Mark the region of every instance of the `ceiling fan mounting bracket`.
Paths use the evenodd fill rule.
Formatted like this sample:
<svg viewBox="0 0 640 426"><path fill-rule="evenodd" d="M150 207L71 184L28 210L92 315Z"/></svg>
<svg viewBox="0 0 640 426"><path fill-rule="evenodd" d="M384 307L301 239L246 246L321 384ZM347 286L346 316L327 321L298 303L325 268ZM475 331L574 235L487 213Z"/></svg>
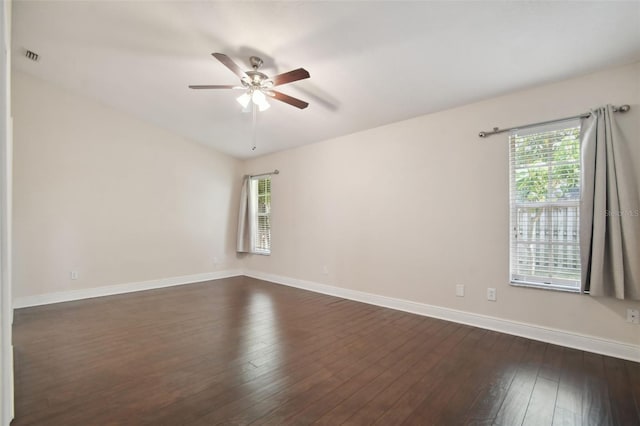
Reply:
<svg viewBox="0 0 640 426"><path fill-rule="evenodd" d="M253 69L257 71L262 65L263 64L263 60L259 57L255 56L251 56L250 58L250 62Z"/></svg>

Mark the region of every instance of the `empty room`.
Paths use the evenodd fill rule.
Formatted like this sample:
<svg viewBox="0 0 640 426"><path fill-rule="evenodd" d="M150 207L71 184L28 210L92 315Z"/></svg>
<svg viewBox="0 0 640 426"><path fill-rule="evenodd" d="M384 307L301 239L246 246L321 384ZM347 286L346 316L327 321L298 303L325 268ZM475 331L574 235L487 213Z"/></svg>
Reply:
<svg viewBox="0 0 640 426"><path fill-rule="evenodd" d="M3 0L1 13L2 61L0 132L0 425L24 425L623 425L640 425L640 1L576 1L55 1Z"/></svg>

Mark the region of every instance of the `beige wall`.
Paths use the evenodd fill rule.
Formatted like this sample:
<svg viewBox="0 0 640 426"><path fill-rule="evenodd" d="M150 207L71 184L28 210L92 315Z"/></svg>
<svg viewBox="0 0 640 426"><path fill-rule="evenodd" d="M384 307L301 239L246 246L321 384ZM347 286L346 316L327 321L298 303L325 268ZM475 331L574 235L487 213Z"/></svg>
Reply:
<svg viewBox="0 0 640 426"><path fill-rule="evenodd" d="M80 97L22 73L13 75L14 146L14 297L19 297L188 275L238 267L234 247L238 161L208 148L159 129L86 98ZM70 270L78 270L78 280L70 280Z"/></svg>
<svg viewBox="0 0 640 426"><path fill-rule="evenodd" d="M638 302L622 302L574 294L510 286L508 259L508 134L482 139L477 136L479 131L573 115L607 103L632 105L632 112L617 117L627 136L640 177L640 63L508 95L244 162L245 173L276 169L282 172L273 178L272 233L272 256L249 256L244 262L247 269L357 290L634 344L640 344L640 327L625 322L626 307L640 307ZM486 301L486 287L497 287L498 302ZM465 298L455 298L455 284L465 284Z"/></svg>

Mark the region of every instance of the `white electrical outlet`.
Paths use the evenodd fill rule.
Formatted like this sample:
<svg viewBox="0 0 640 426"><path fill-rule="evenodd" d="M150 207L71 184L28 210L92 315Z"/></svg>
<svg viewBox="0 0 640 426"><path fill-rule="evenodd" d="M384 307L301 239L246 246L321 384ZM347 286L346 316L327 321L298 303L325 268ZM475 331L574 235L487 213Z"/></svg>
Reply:
<svg viewBox="0 0 640 426"><path fill-rule="evenodd" d="M77 280L78 278L78 271L72 270L74 271L70 271L70 279L73 280Z"/></svg>
<svg viewBox="0 0 640 426"><path fill-rule="evenodd" d="M458 285L456 285L456 296L459 297L464 297L465 289L464 285L460 284Z"/></svg>
<svg viewBox="0 0 640 426"><path fill-rule="evenodd" d="M487 300L492 301L496 301L497 299L497 292L495 288L488 288L487 291Z"/></svg>
<svg viewBox="0 0 640 426"><path fill-rule="evenodd" d="M324 267L323 265L322 272L324 275L328 275L329 273L328 267L325 265Z"/></svg>
<svg viewBox="0 0 640 426"><path fill-rule="evenodd" d="M627 311L627 322L629 322L635 324L640 324L640 309L636 309L628 308Z"/></svg>

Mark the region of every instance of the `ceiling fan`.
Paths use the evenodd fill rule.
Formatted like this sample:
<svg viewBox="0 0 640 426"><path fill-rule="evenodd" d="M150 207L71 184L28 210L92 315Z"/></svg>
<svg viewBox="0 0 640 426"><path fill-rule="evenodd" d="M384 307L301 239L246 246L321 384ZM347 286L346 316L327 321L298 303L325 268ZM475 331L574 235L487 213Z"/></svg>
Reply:
<svg viewBox="0 0 640 426"><path fill-rule="evenodd" d="M213 56L240 78L241 86L227 85L190 85L189 88L194 89L234 89L245 90L244 94L236 100L247 110L252 102L261 112L271 107L266 100L267 96L301 109L306 108L309 104L306 102L272 89L274 87L311 77L309 72L302 68L300 68L271 77L259 71L264 61L260 58L255 56L250 56L250 62L253 69L248 71L243 71L231 58L224 54L220 53L212 53Z"/></svg>

